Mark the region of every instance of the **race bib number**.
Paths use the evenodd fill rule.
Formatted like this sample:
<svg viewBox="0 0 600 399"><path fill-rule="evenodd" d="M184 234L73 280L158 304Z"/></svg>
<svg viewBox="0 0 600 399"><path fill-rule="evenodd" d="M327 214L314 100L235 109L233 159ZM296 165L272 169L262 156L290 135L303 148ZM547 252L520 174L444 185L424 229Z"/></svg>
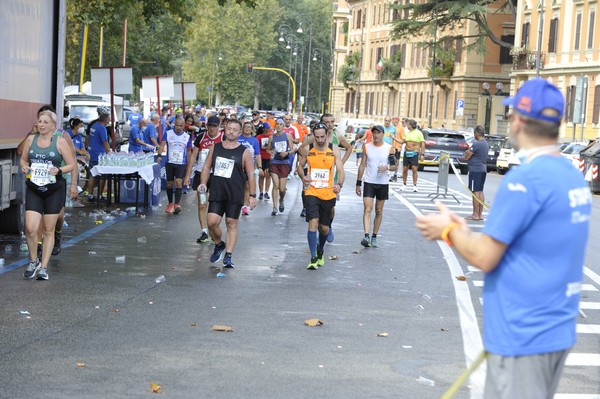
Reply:
<svg viewBox="0 0 600 399"><path fill-rule="evenodd" d="M225 178L231 178L235 163L235 160L219 157L217 157L215 162L214 169L214 176L217 176Z"/></svg>
<svg viewBox="0 0 600 399"><path fill-rule="evenodd" d="M266 149L268 145L269 139L270 138L262 138L261 141L261 147L264 149Z"/></svg>
<svg viewBox="0 0 600 399"><path fill-rule="evenodd" d="M280 141L274 143L275 151L279 153L284 152L287 150L287 145L288 145L287 141Z"/></svg>
<svg viewBox="0 0 600 399"><path fill-rule="evenodd" d="M183 164L184 151L182 150L174 150L170 152L169 157L169 163L179 164Z"/></svg>
<svg viewBox="0 0 600 399"><path fill-rule="evenodd" d="M52 164L36 162L31 163L31 176L30 181L38 186L42 186L50 184L51 180L49 170Z"/></svg>
<svg viewBox="0 0 600 399"><path fill-rule="evenodd" d="M329 186L330 174L330 170L326 169L311 169L311 185L316 188L328 188Z"/></svg>

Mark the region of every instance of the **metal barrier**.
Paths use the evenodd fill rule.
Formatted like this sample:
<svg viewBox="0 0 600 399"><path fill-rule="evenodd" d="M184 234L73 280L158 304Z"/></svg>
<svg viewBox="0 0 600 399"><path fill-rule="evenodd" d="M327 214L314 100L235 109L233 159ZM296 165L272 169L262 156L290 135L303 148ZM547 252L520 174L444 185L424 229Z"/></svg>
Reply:
<svg viewBox="0 0 600 399"><path fill-rule="evenodd" d="M445 200L448 197L453 197L460 205L460 202L457 197L451 194L448 194L448 181L450 162L450 157L448 152L442 151L440 153L439 167L437 185L436 193L429 194L428 197L433 197L430 201L433 201L439 197L444 197ZM443 190L443 192L440 191Z"/></svg>

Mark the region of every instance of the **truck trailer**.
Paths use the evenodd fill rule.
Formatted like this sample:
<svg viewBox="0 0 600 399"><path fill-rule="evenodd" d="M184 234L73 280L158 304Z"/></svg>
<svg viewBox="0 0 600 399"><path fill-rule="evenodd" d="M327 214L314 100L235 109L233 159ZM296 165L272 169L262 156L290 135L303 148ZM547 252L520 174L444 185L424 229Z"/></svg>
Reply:
<svg viewBox="0 0 600 399"><path fill-rule="evenodd" d="M37 117L37 111L42 105L50 104L56 109L60 128L62 124L66 22L66 0L2 0L0 18L0 106L0 234L22 234L24 229L24 200L25 177L20 171L19 162L20 158L16 152L18 144L26 137Z"/></svg>

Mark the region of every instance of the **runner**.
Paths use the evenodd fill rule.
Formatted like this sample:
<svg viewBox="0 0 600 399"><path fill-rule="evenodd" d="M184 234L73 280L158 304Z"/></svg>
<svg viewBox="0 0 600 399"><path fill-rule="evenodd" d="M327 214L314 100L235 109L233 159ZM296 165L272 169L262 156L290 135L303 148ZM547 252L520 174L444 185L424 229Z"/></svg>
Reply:
<svg viewBox="0 0 600 399"><path fill-rule="evenodd" d="M364 206L363 223L365 235L361 242L364 247L378 247L377 235L382 222L384 202L388 199L389 188L388 169L393 171L397 169L397 165L394 153L394 148L390 144L383 142L384 126L377 125L372 128L373 142L365 145L363 151L363 157L358 170L356 186L356 195L361 196L361 188L363 176L365 181L364 186L363 204ZM369 235L374 198L376 198L375 207L376 211L373 226L373 233L369 239Z"/></svg>
<svg viewBox="0 0 600 399"><path fill-rule="evenodd" d="M331 209L335 206L336 196L341 190L345 177L339 149L327 141L327 126L321 123L316 125L313 131L314 143L309 146L308 153L299 157L297 173L303 179L306 208L306 219L308 223L308 231L307 236L311 257L307 270L314 270L324 265L324 248L329 232L330 219L332 214ZM338 181L334 183L334 167L338 174ZM303 168L308 164L308 174ZM317 244L317 228L319 232L318 245Z"/></svg>
<svg viewBox="0 0 600 399"><path fill-rule="evenodd" d="M263 174L259 176L259 200L270 200L269 192L271 180L269 169L270 167L270 153L268 149L269 140L272 135L271 127L269 123L265 122L258 128L256 137L260 144L260 155Z"/></svg>
<svg viewBox="0 0 600 399"><path fill-rule="evenodd" d="M168 206L166 208L165 212L171 214L177 214L181 213L180 201L182 194L183 178L185 177L188 154L192 147L191 138L189 134L184 131L185 122L183 118L179 117L174 120L174 130L167 131L161 142L158 153L157 162L160 163L161 155L167 145L167 161L166 165ZM173 190L175 180L175 201L173 204Z"/></svg>
<svg viewBox="0 0 600 399"><path fill-rule="evenodd" d="M262 162L260 154L260 146L258 141L254 135L254 128L252 122L245 122L243 125L242 134L237 140L246 147L250 152L256 167L255 171L257 172L260 177L264 176L262 168ZM249 182L245 181L244 198L244 205L242 208L242 215L249 215Z"/></svg>
<svg viewBox="0 0 600 399"><path fill-rule="evenodd" d="M270 167L270 173L272 178L273 186L272 190L273 208L271 215L277 215L277 211L284 212L284 201L286 190L287 178L289 174L290 170L289 156L294 153L294 147L291 136L284 131L284 120L279 118L276 122L276 132L270 137L268 147L271 154ZM279 208L276 207L279 203Z"/></svg>
<svg viewBox="0 0 600 399"><path fill-rule="evenodd" d="M208 219L208 224L211 237L215 244L213 253L209 259L214 264L223 258L223 265L227 268L233 268L232 255L237 239L237 225L244 199L244 181L248 179L250 190L250 206L252 210L256 205L256 195L255 191L256 185L253 160L249 150L238 141L242 127L240 120L230 120L226 127L225 140L211 147L202 171L201 180L198 190L205 191L211 174L210 170L214 165L214 170L211 180L211 194L209 202ZM226 242L222 240L222 232L220 225L223 215L225 215L227 229Z"/></svg>
<svg viewBox="0 0 600 399"><path fill-rule="evenodd" d="M206 184L207 188L203 198L198 189L200 183L202 170L210 149L214 144L222 141L223 135L219 131L219 126L220 122L219 118L215 116L210 116L207 122L207 132L203 135L196 138L186 170L186 174L184 180L185 185L189 185L192 171L194 172L192 189L197 191L198 216L200 226L202 231L201 236L195 241L198 243L205 243L209 241L208 230L208 201L211 181L210 177Z"/></svg>
<svg viewBox="0 0 600 399"><path fill-rule="evenodd" d="M409 167L412 171L413 187L413 192L418 192L417 184L418 178L418 170L419 160L424 158L425 146L425 141L422 132L417 127L417 122L414 120L408 120L407 123L409 131L405 133L404 141L405 147L403 162L403 170L402 174L403 182L402 191L406 191L406 186Z"/></svg>

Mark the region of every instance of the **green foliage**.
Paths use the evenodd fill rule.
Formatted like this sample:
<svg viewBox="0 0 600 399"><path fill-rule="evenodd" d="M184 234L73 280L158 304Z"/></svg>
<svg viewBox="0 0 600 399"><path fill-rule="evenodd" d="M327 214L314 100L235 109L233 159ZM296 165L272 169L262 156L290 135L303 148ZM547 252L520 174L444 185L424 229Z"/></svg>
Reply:
<svg viewBox="0 0 600 399"><path fill-rule="evenodd" d="M455 61L455 49L451 47L447 49L439 48L436 49L436 57L435 78L452 77ZM429 68L428 76L431 77L431 65Z"/></svg>
<svg viewBox="0 0 600 399"><path fill-rule="evenodd" d="M399 77L402 69L401 65L401 52L398 51L393 57L389 58L384 58L381 70L378 71L377 74L379 80L397 80Z"/></svg>
<svg viewBox="0 0 600 399"><path fill-rule="evenodd" d="M354 81L356 78L356 74L357 68L352 64L351 64L346 63L341 66L339 70L338 77L339 82L343 83L344 86L347 87L349 81Z"/></svg>
<svg viewBox="0 0 600 399"><path fill-rule="evenodd" d="M487 21L487 16L495 12L508 13L512 12L514 17L513 0L508 1L496 9L490 7L496 0L448 0L442 1L434 0L423 2L404 4L393 4L389 6L401 15L393 24L392 34L396 38L412 38L424 35L433 37L435 31L444 33L445 39L457 39L465 36L452 35L453 30L462 24L475 23L475 33L468 38L474 39L468 41L464 48L467 53L473 51L479 54L486 53L485 39L489 38L493 42L504 47L512 47L511 43L504 42L493 33ZM409 13L410 17L404 18L405 13Z"/></svg>

